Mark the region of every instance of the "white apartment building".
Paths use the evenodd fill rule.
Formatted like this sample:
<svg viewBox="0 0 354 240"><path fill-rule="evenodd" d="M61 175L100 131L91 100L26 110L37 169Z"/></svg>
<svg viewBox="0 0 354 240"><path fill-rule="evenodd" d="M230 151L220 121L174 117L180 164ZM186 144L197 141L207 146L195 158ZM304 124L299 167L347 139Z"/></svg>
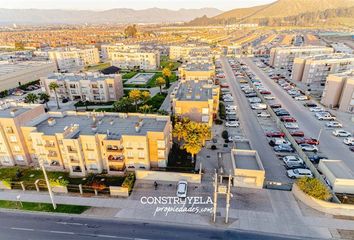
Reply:
<svg viewBox="0 0 354 240"><path fill-rule="evenodd" d="M160 55L159 51L150 51L144 50L138 45L127 45L120 44L116 45L102 45L101 48L102 58L111 60L113 65L120 68L127 69L138 68L146 70L154 70L160 68Z"/></svg>
<svg viewBox="0 0 354 240"><path fill-rule="evenodd" d="M53 99L56 93L49 88L50 83L55 82L57 83L59 87L56 91L59 98L68 98L71 100L76 100L96 102L103 102L114 101L120 99L124 95L123 90L123 85L121 75L118 74L114 75L106 75L99 73L94 73L89 72L85 73L77 73L79 74L69 73L65 74L59 73L52 74L47 77L41 79L41 85L43 90L46 91Z"/></svg>
<svg viewBox="0 0 354 240"><path fill-rule="evenodd" d="M99 55L98 49L93 47L89 48L82 49L74 48L64 48L56 49L48 51L49 60L50 59L56 63L57 67L60 71L67 70L76 70L84 68L86 66L97 64L98 64L100 60Z"/></svg>
<svg viewBox="0 0 354 240"><path fill-rule="evenodd" d="M328 54L312 56L300 57L294 59L292 71L292 79L295 81L300 81L306 84L320 84L324 85L326 81L327 76L330 74L342 72L351 69L354 65L354 55L337 53L338 54Z"/></svg>
<svg viewBox="0 0 354 240"><path fill-rule="evenodd" d="M269 62L272 67L277 68L291 69L293 64L294 59L298 57L312 56L320 54L330 54L334 52L334 50L335 49L322 46L303 46L297 47L291 46L293 47L280 47L272 48L270 51L270 62Z"/></svg>
<svg viewBox="0 0 354 240"><path fill-rule="evenodd" d="M209 46L198 46L194 45L190 44L192 45L178 46L170 46L169 52L169 56L171 60L188 60L188 58L194 55L195 56L199 55L199 56L207 54L208 55L212 54L211 53L211 50Z"/></svg>

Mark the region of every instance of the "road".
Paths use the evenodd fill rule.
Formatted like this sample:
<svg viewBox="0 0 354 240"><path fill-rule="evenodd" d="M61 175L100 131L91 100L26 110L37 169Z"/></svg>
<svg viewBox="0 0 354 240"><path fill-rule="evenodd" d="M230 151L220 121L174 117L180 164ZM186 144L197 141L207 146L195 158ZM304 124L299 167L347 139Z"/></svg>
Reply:
<svg viewBox="0 0 354 240"><path fill-rule="evenodd" d="M284 90L267 76L250 58L241 58L249 67L261 80L266 88L269 89L276 98L276 101L289 111L291 115L297 119L300 129L304 131L307 137L318 138L321 127L324 128L320 136L320 143L319 148L322 153L330 159L334 159L343 160L354 172L354 160L353 162L354 155L350 151L348 147L342 142L344 138L338 138L333 136L332 133L333 129L326 129L324 122L319 121L314 117L313 113L309 111L303 106L303 102L299 101L296 101ZM354 126L344 126L346 129L351 128L350 130L352 131Z"/></svg>
<svg viewBox="0 0 354 240"><path fill-rule="evenodd" d="M260 124L256 116L251 108L247 99L244 95L234 75L231 67L226 59L222 58L221 60L226 78L228 80L230 88L236 101L236 105L238 106L239 116L239 120L247 138L249 139L253 148L258 151L262 162L265 169L266 177L266 181L273 181L285 183L291 183L292 181L286 175L286 171L284 167L277 157L275 153L269 145L268 141Z"/></svg>
<svg viewBox="0 0 354 240"><path fill-rule="evenodd" d="M227 230L221 228L181 226L150 223L121 221L117 220L102 220L89 218L69 217L50 215L43 215L27 213L12 213L2 212L0 220L0 240L58 240L67 239L74 240L107 239L136 240L163 240L186 239L193 239L197 240L208 239L242 239L246 240L257 239L267 240L296 239L283 236L267 235L257 233L241 231Z"/></svg>

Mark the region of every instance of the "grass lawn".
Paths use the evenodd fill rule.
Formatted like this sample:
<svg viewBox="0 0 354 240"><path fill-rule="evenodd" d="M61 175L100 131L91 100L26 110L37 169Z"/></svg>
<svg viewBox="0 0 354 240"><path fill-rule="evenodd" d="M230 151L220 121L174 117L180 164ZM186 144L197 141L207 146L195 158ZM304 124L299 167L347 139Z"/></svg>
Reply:
<svg viewBox="0 0 354 240"><path fill-rule="evenodd" d="M178 69L178 68L181 64L181 63L170 60L168 56L162 56L160 59L160 64L161 68L163 68L168 67L171 62L173 65L172 69L170 70L174 71Z"/></svg>
<svg viewBox="0 0 354 240"><path fill-rule="evenodd" d="M122 78L125 79L129 79L135 76L137 73L136 71L130 71L132 72L128 72L124 74L123 74Z"/></svg>
<svg viewBox="0 0 354 240"><path fill-rule="evenodd" d="M91 207L85 206L70 205L58 204L56 209L54 211L52 204L44 203L23 202L22 203L22 207L19 202L11 201L0 200L0 208L14 209L25 210L33 211L52 212L63 213L80 214L90 208Z"/></svg>
<svg viewBox="0 0 354 240"><path fill-rule="evenodd" d="M161 94L159 93L157 94L146 102L145 104L150 105L152 106L153 110L157 111L161 106L167 95L167 93L163 93Z"/></svg>
<svg viewBox="0 0 354 240"><path fill-rule="evenodd" d="M87 71L99 71L111 66L110 62L105 62L107 63L100 63L96 65L89 66L84 69Z"/></svg>
<svg viewBox="0 0 354 240"><path fill-rule="evenodd" d="M162 77L162 73L160 70L159 72L155 72L155 75L145 84L124 84L124 87L137 88L149 88L156 87L156 79L160 77ZM170 83L177 81L177 77L175 73L173 72L172 71L172 75L170 79Z"/></svg>

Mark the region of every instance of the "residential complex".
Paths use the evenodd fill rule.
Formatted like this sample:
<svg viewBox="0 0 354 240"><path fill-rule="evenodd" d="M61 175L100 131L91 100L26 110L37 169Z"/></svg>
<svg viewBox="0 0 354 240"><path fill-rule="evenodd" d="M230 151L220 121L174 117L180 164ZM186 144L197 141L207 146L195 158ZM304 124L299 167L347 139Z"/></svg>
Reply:
<svg viewBox="0 0 354 240"><path fill-rule="evenodd" d="M325 88L321 99L321 103L326 106L332 108L338 107L339 110L344 111L350 112L354 112L354 69L349 71L335 74L330 74L327 78Z"/></svg>
<svg viewBox="0 0 354 240"><path fill-rule="evenodd" d="M0 115L1 144L0 159L1 165L9 166L16 165L43 164L49 170L69 171L71 175L84 176L90 173L99 173L106 172L110 174L120 173L125 170L146 169L161 167L166 167L168 155L171 143L171 129L170 118L166 116L117 113L99 113L53 112L45 113L42 105L24 105L6 104L1 106Z"/></svg>
<svg viewBox="0 0 354 240"><path fill-rule="evenodd" d="M26 61L11 61L5 60L0 62L0 91L2 91L10 89L15 88L22 84L25 84L32 81L38 80L42 77L57 71L57 67L53 62L47 61L32 61L34 60Z"/></svg>
<svg viewBox="0 0 354 240"><path fill-rule="evenodd" d="M98 49L93 47L85 48L80 49L76 48L62 48L50 50L48 51L48 55L49 59L50 59L56 63L58 70L62 71L69 70L76 70L84 68L86 66L93 65L99 63L100 59Z"/></svg>
<svg viewBox="0 0 354 240"><path fill-rule="evenodd" d="M190 56L197 55L209 54L210 50L210 47L208 46L197 46L193 44L189 44L191 45L177 46L170 46L169 51L169 56L171 60L187 60Z"/></svg>
<svg viewBox="0 0 354 240"><path fill-rule="evenodd" d="M219 87L213 84L213 80L209 80L195 81L194 80L182 82L175 88L171 94L171 98L172 106L174 114L178 116L187 117L192 120L198 122L206 123L210 126L212 126L213 120L215 118L219 108Z"/></svg>
<svg viewBox="0 0 354 240"><path fill-rule="evenodd" d="M147 70L154 70L160 68L160 55L159 51L155 51L151 50L151 51L144 50L138 45L127 45L120 44L116 45L101 45L102 57L104 59L108 59L112 61L112 65L116 66L120 68L129 69L137 68Z"/></svg>
<svg viewBox="0 0 354 240"><path fill-rule="evenodd" d="M71 100L76 100L96 102L103 102L114 101L120 99L124 95L123 90L123 86L122 79L120 74L105 75L100 73L95 72L95 73L88 72L86 73L58 73L52 74L46 77L41 78L41 84L43 91L45 91L54 99L56 93L59 98L67 98ZM50 83L55 82L59 87L54 91L50 89Z"/></svg>
<svg viewBox="0 0 354 240"><path fill-rule="evenodd" d="M337 53L339 54L329 54L312 56L300 57L295 58L294 61L292 71L292 79L295 81L300 81L306 84L324 84L328 75L334 73L342 72L354 67L354 55L344 54Z"/></svg>
<svg viewBox="0 0 354 240"><path fill-rule="evenodd" d="M311 56L321 54L329 54L334 52L334 50L335 49L322 46L305 46L295 47L291 46L293 47L276 47L271 49L270 54L270 59L269 64L273 67L278 68L282 68L291 69L292 67L293 62L295 58L300 57Z"/></svg>
<svg viewBox="0 0 354 240"><path fill-rule="evenodd" d="M215 76L215 66L213 63L207 62L189 62L181 65L178 70L180 78L182 81L187 80L206 80L213 79Z"/></svg>

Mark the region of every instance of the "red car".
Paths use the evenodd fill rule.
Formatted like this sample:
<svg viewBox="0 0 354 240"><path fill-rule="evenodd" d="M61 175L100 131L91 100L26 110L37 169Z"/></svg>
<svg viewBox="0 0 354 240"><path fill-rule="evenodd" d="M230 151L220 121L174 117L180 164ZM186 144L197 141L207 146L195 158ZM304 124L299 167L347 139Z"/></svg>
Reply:
<svg viewBox="0 0 354 240"><path fill-rule="evenodd" d="M303 131L293 130L294 131L290 131L290 134L293 136L299 137L303 137L304 136L304 132Z"/></svg>
<svg viewBox="0 0 354 240"><path fill-rule="evenodd" d="M298 144L302 144L304 143L312 145L318 145L319 143L320 142L316 139L312 138L300 138L295 140Z"/></svg>
<svg viewBox="0 0 354 240"><path fill-rule="evenodd" d="M298 121L294 118L289 116L283 116L279 119L283 122L296 122Z"/></svg>
<svg viewBox="0 0 354 240"><path fill-rule="evenodd" d="M285 135L285 133L277 131L273 131L271 132L267 132L266 135L268 137L284 137Z"/></svg>
<svg viewBox="0 0 354 240"><path fill-rule="evenodd" d="M262 90L259 92L264 95L269 95L272 93L270 91Z"/></svg>

